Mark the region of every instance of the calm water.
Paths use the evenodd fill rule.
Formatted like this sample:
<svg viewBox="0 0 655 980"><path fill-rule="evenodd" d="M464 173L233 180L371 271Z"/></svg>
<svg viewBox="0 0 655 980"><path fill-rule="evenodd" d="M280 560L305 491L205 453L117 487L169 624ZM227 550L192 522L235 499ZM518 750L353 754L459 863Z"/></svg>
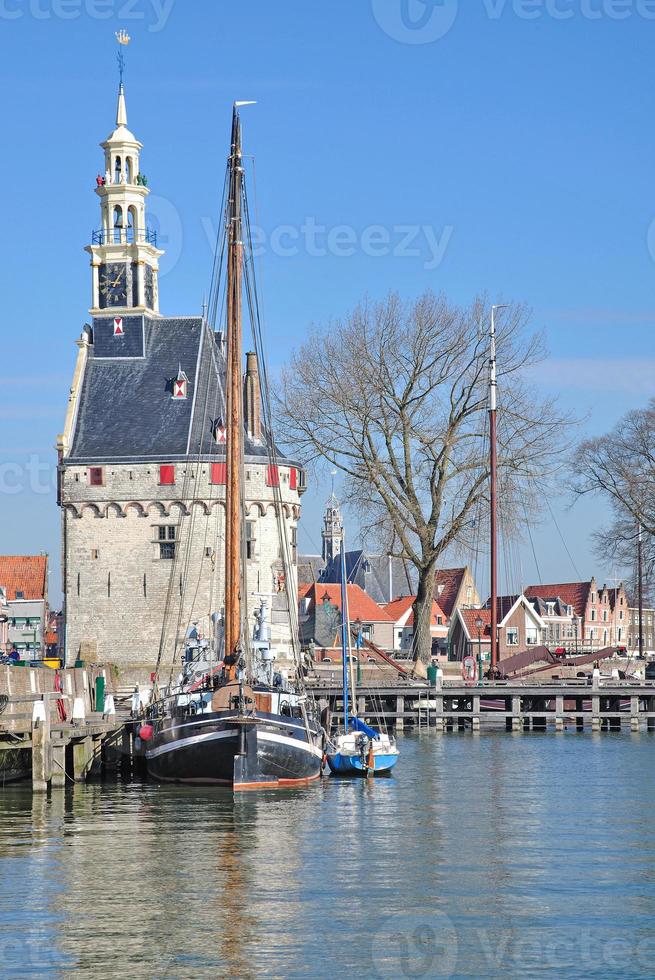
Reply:
<svg viewBox="0 0 655 980"><path fill-rule="evenodd" d="M18 786L0 793L0 976L101 978L330 977L338 973L368 977L646 977L655 974L655 792L653 776L654 739L644 735L503 735L402 738L396 778L346 782L329 779L302 792L246 795L235 801L221 790L162 789L148 784L78 786L43 799Z"/></svg>

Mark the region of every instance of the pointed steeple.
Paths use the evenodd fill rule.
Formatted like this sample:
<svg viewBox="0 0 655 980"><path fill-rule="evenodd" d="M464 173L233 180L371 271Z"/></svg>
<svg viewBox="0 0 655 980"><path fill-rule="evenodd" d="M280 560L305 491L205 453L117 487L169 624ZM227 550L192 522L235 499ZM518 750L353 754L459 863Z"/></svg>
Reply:
<svg viewBox="0 0 655 980"><path fill-rule="evenodd" d="M127 127L127 114L123 82L121 82L119 88L116 119L116 127Z"/></svg>

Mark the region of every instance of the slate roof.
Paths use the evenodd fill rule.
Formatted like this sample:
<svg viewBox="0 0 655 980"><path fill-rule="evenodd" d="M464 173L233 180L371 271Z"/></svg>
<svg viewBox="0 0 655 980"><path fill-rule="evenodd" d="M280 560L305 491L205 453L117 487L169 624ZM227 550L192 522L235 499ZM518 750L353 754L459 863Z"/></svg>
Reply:
<svg viewBox="0 0 655 980"><path fill-rule="evenodd" d="M584 616L592 582L565 583L531 586L523 592L527 598L539 597L547 600L554 601L559 598L565 603L572 606L577 616Z"/></svg>
<svg viewBox="0 0 655 980"><path fill-rule="evenodd" d="M46 593L47 579L47 555L37 556L0 556L0 586L6 588L6 597L9 602L17 599L17 592L23 592L23 599L35 601L44 599Z"/></svg>
<svg viewBox="0 0 655 980"><path fill-rule="evenodd" d="M360 619L365 622L393 622L392 618L362 589L357 585L347 585L348 604L348 611L351 622ZM319 583L299 587L299 599L310 598L310 607L318 606L327 601L341 611L341 585Z"/></svg>
<svg viewBox="0 0 655 980"><path fill-rule="evenodd" d="M359 586L367 592L377 604L381 604L389 601L390 593L389 557L385 555L369 555L364 550L346 551L346 573L348 582ZM412 570L408 568L410 579L408 583L405 563L400 559L391 557L391 596L403 596L416 590L412 578ZM320 582L328 584L337 584L341 582L341 558L339 554L327 564L320 577Z"/></svg>
<svg viewBox="0 0 655 980"><path fill-rule="evenodd" d="M65 462L82 463L106 460L133 461L156 459L173 460L191 455L225 456L225 445L217 443L212 434L212 421L226 416L224 386L226 367L224 352L208 323L200 317L149 317L141 315L125 315L123 319L123 335L113 336L113 317L94 317L90 347L80 394L71 448ZM171 384L181 368L189 380L187 399L172 399ZM245 457L267 459L266 445L245 438L244 451Z"/></svg>

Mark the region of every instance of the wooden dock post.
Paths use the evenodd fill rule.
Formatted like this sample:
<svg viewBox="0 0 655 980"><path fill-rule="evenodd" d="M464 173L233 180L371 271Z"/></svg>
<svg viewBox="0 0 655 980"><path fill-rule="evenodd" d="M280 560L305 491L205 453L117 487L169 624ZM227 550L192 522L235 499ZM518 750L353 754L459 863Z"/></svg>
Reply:
<svg viewBox="0 0 655 980"><path fill-rule="evenodd" d="M32 730L31 734L32 742L32 784L33 792L47 792L48 784L51 777L51 759L50 724L49 707L47 694L40 701L36 701L33 707Z"/></svg>
<svg viewBox="0 0 655 980"><path fill-rule="evenodd" d="M84 781L91 763L93 756L93 740L91 736L86 736L73 742L73 774L75 781Z"/></svg>
<svg viewBox="0 0 655 980"><path fill-rule="evenodd" d="M480 731L480 695L474 695L472 701L472 731L476 732Z"/></svg>
<svg viewBox="0 0 655 980"><path fill-rule="evenodd" d="M600 706L600 699L599 695L595 694L592 697L592 732L599 732L601 729Z"/></svg>
<svg viewBox="0 0 655 980"><path fill-rule="evenodd" d="M51 780L51 788L65 788L66 778L65 762L66 758L66 740L61 736L52 739L51 744L52 757Z"/></svg>
<svg viewBox="0 0 655 980"><path fill-rule="evenodd" d="M521 712L521 700L520 696L513 696L511 700L511 709L512 713L511 724L511 729L513 732L520 731L522 727Z"/></svg>
<svg viewBox="0 0 655 980"><path fill-rule="evenodd" d="M401 695L396 696L396 731L404 731L404 714L405 698Z"/></svg>
<svg viewBox="0 0 655 980"><path fill-rule="evenodd" d="M555 727L557 732L564 732L564 700L563 696L556 696L555 721Z"/></svg>

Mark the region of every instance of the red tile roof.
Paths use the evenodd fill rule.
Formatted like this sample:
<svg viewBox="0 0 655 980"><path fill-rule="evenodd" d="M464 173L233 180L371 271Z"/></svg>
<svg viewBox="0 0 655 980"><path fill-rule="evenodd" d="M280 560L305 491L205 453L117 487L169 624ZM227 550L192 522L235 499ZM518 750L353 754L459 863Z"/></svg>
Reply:
<svg viewBox="0 0 655 980"><path fill-rule="evenodd" d="M572 605L576 616L584 616L592 582L562 583L533 586L528 587L524 593L528 599L537 597L547 600L552 600L559 598L567 605Z"/></svg>
<svg viewBox="0 0 655 980"><path fill-rule="evenodd" d="M17 599L17 592L22 592L24 599L35 600L44 599L46 591L47 555L37 556L0 556L0 586L6 588L8 601Z"/></svg>
<svg viewBox="0 0 655 980"><path fill-rule="evenodd" d="M350 622L360 619L365 622L393 622L392 618L358 585L348 584L347 589ZM324 584L318 583L299 587L299 598L308 598L312 601L321 604L326 596L331 604L341 610L341 584Z"/></svg>
<svg viewBox="0 0 655 980"><path fill-rule="evenodd" d="M452 616L464 576L466 572L466 567L460 568L439 570L436 576L434 592L434 596L443 611L448 618Z"/></svg>
<svg viewBox="0 0 655 980"><path fill-rule="evenodd" d="M413 605L417 596L407 596L395 599L391 602L384 605L384 609L394 622L398 622ZM433 599L431 615L431 621L432 625L437 625L437 617L441 616L445 625L447 617L437 602ZM414 624L414 615L412 611L405 625L412 628Z"/></svg>
<svg viewBox="0 0 655 980"><path fill-rule="evenodd" d="M476 619L481 618L483 622L483 626L481 630L481 638L490 638L491 609L460 609L459 613L463 620L469 635L472 639L477 638L478 632L478 628L476 624Z"/></svg>

